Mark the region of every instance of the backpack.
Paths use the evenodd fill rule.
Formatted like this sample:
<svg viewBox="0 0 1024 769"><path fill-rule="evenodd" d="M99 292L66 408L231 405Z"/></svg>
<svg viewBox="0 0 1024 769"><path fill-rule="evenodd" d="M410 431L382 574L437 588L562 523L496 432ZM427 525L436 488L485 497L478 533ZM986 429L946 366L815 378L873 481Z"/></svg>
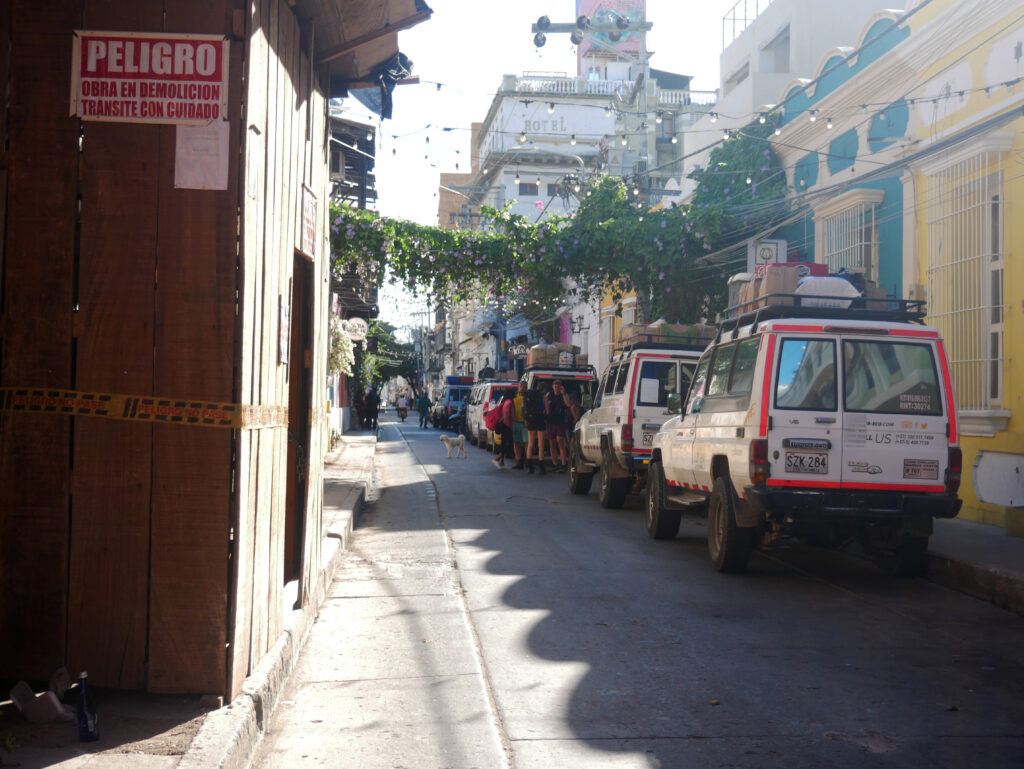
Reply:
<svg viewBox="0 0 1024 769"><path fill-rule="evenodd" d="M543 395L539 390L531 389L525 392L523 406L523 414L525 422L535 422L543 418L544 412Z"/></svg>
<svg viewBox="0 0 1024 769"><path fill-rule="evenodd" d="M483 419L486 428L490 430L495 430L498 424L501 420L501 409L496 403L491 409L484 414Z"/></svg>

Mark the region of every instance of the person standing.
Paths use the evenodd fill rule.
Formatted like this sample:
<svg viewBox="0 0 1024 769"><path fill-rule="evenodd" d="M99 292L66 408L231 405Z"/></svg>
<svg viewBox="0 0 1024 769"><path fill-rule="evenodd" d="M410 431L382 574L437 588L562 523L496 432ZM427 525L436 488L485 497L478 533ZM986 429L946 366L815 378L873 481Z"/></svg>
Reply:
<svg viewBox="0 0 1024 769"><path fill-rule="evenodd" d="M533 474L536 467L542 475L546 472L544 464L544 437L545 431L544 394L539 385L535 388L527 389L524 395L524 421L528 436L526 448L526 462L528 473ZM534 454L538 454L538 460L534 461Z"/></svg>
<svg viewBox="0 0 1024 769"><path fill-rule="evenodd" d="M510 391L506 390L500 403L493 408L499 410L499 416L494 428L495 434L500 440L500 446L498 453L492 462L500 469L505 469L505 459L512 457L512 445L513 441L512 426L514 419L514 408L513 397Z"/></svg>
<svg viewBox="0 0 1024 769"><path fill-rule="evenodd" d="M378 394L375 389L371 388L367 394L365 401L367 423L367 429L377 430L377 424L380 399Z"/></svg>
<svg viewBox="0 0 1024 769"><path fill-rule="evenodd" d="M431 401L424 390L420 394L416 404L419 416L419 426L423 429L427 428L429 413L431 406Z"/></svg>
<svg viewBox="0 0 1024 769"><path fill-rule="evenodd" d="M514 416L512 428L513 436L513 446L516 462L511 469L524 469L526 460L526 447L528 435L523 416L524 395L527 389L525 381L519 381L517 392L513 399L514 407Z"/></svg>
<svg viewBox="0 0 1024 769"><path fill-rule="evenodd" d="M569 403L563 383L559 380L554 380L550 393L546 393L546 435L549 445L554 472L563 472L567 469L566 446L566 419Z"/></svg>

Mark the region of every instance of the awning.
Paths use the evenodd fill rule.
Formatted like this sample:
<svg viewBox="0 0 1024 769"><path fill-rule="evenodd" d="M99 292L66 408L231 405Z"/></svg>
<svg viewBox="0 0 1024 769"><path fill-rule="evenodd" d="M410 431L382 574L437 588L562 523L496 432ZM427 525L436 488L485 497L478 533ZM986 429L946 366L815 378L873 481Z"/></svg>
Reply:
<svg viewBox="0 0 1024 769"><path fill-rule="evenodd" d="M347 96L349 89L375 87L381 90L383 112L390 116L390 93L396 83L403 80L408 82L412 63L398 51L398 32L430 19L432 12L423 0L294 0L293 4L298 17L311 23L314 34L315 59L330 86L329 98Z"/></svg>

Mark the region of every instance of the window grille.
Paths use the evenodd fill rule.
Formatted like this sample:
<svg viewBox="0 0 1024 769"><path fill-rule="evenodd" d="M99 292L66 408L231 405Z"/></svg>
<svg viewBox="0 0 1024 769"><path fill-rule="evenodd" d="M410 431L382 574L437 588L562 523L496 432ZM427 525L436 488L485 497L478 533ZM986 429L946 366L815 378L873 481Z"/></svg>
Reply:
<svg viewBox="0 0 1024 769"><path fill-rule="evenodd" d="M955 388L958 408L962 410L990 410L1002 403L1003 321L1003 214L1001 153L983 152L928 176L927 236L929 320L943 335Z"/></svg>
<svg viewBox="0 0 1024 769"><path fill-rule="evenodd" d="M866 280L874 280L877 272L878 234L874 204L862 202L824 218L819 222L824 251L824 259L829 268L830 273L846 270L863 274Z"/></svg>

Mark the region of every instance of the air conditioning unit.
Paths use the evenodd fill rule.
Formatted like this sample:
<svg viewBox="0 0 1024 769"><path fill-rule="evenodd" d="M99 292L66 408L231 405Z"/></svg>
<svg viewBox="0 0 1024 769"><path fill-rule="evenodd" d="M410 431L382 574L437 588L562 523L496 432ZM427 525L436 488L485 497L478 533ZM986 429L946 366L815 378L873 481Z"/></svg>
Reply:
<svg viewBox="0 0 1024 769"><path fill-rule="evenodd" d="M345 180L345 160L343 151L340 149L332 149L330 152L330 157L329 180L332 182L341 182Z"/></svg>

